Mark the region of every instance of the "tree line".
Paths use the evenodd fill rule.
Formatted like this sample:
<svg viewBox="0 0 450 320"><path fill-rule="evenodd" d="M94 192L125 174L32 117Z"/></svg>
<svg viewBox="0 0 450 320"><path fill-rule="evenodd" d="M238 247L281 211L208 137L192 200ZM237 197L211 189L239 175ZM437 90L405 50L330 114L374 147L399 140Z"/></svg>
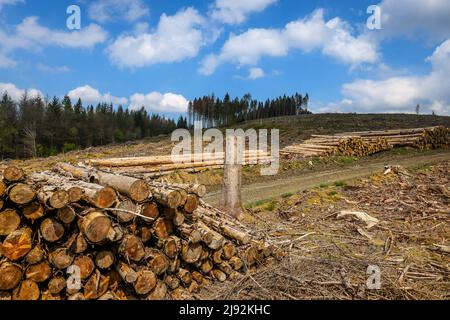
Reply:
<svg viewBox="0 0 450 320"><path fill-rule="evenodd" d="M308 95L302 97L299 93L289 97L285 96L263 102L255 100L248 94L241 98L231 99L228 94L222 99L216 98L212 95L194 99L189 105L187 117L182 115L176 120L157 114L149 114L143 107L138 110L130 110L121 106L115 108L112 104L100 103L95 106L89 105L85 107L80 98L74 105L69 97L48 99L40 97L34 97L24 94L19 101L14 101L6 92L1 95L0 106L0 159L49 156L64 152L90 147L136 140L169 133L178 128L191 128L194 120L202 120L205 127L232 125L239 122L278 116L297 115L308 113Z"/></svg>
<svg viewBox="0 0 450 320"><path fill-rule="evenodd" d="M276 117L309 114L308 107L309 97L307 93L304 97L299 92L291 96L284 95L274 99L269 99L263 102L253 99L249 93L240 98L236 97L233 100L227 92L223 99L217 98L214 94L195 99L189 103L188 110L188 125L191 126L194 121L202 121L204 127L227 126L246 121Z"/></svg>
<svg viewBox="0 0 450 320"><path fill-rule="evenodd" d="M6 92L2 97L0 103L0 159L34 157L55 155L59 153L94 146L99 146L111 143L130 141L163 134L168 134L177 128L187 128L187 120L182 116L176 121L157 114L148 114L144 108L137 110L129 110L122 107L114 108L111 104L100 103L95 107L91 105L84 107L80 99L73 106L70 98L66 96L61 100L56 97L48 101L40 97L29 98L26 94L16 103Z"/></svg>

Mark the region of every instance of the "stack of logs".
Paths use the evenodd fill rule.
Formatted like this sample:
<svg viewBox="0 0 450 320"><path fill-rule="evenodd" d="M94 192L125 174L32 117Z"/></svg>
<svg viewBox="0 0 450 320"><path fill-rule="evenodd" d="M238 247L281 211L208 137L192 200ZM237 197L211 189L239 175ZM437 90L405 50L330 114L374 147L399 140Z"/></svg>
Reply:
<svg viewBox="0 0 450 320"><path fill-rule="evenodd" d="M221 152L212 153L194 154L186 156L179 156L175 157L169 156L156 156L142 157L122 158L100 159L95 159L87 161L84 165L92 166L102 170L131 175L145 179L148 178L154 178L173 173L179 170L187 172L199 172L211 169L223 168L224 163L225 153ZM257 150L246 150L243 154L242 163L252 165L266 163L272 159L268 153Z"/></svg>
<svg viewBox="0 0 450 320"><path fill-rule="evenodd" d="M255 236L247 228L224 213L204 203L200 198L206 193L203 185L170 185L159 183L152 184L139 179L61 163L55 166L53 170L26 175L20 168L12 166L6 168L0 181L0 299L26 300L139 299L189 299L200 287L213 281L224 281L257 266L260 262L274 260L275 251Z"/></svg>
<svg viewBox="0 0 450 320"><path fill-rule="evenodd" d="M360 157L367 156L396 147L401 147L408 146L421 149L429 149L442 148L450 146L450 129L442 126L437 127L378 131L346 132L333 135L312 135L310 139L301 144L289 146L281 151L282 154L299 154L305 156L327 156L337 154Z"/></svg>

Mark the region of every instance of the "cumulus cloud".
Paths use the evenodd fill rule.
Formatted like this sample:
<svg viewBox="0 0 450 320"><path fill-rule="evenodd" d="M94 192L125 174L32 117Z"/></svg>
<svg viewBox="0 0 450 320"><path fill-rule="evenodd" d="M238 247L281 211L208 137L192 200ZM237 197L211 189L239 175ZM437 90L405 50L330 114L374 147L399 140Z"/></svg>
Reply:
<svg viewBox="0 0 450 320"><path fill-rule="evenodd" d="M174 16L162 15L156 29L153 33L146 32L136 35L124 35L120 36L109 46L107 50L110 60L115 64L121 67L141 67L158 63L177 62L194 57L197 55L201 47L205 45L208 41L204 28L205 24L205 19L193 8L188 8L177 12Z"/></svg>
<svg viewBox="0 0 450 320"><path fill-rule="evenodd" d="M393 36L408 35L415 36L419 35L437 41L442 41L450 38L450 1L446 0L430 0L422 1L400 0L384 0L380 3L382 23L382 29L381 33L386 36Z"/></svg>
<svg viewBox="0 0 450 320"><path fill-rule="evenodd" d="M353 36L350 26L337 17L328 21L324 21L324 13L323 9L318 9L308 16L302 19L288 23L283 29L251 29L239 35L231 34L218 55L209 55L202 63L199 72L206 75L212 74L221 63L230 62L242 65L256 65L262 57L284 57L292 50L297 49L306 53L316 49L321 49L322 53L354 67L364 63L376 63L379 59L378 45L373 39L366 35Z"/></svg>
<svg viewBox="0 0 450 320"><path fill-rule="evenodd" d="M236 24L240 24L244 22L251 13L260 12L264 10L269 6L278 0L216 0L213 4L210 9L209 15L214 19L224 23L232 25Z"/></svg>
<svg viewBox="0 0 450 320"><path fill-rule="evenodd" d="M105 41L107 37L107 32L99 26L95 24L91 24L85 27L80 30L74 31L53 30L39 24L38 17L33 16L25 18L22 23L17 26L17 37L38 45L50 45L75 48L90 48Z"/></svg>
<svg viewBox="0 0 450 320"><path fill-rule="evenodd" d="M95 89L88 85L85 85L72 90L67 94L74 103L80 98L83 103L91 104L104 103L111 103L115 105L125 105L128 103L128 99L123 97L118 97L114 96L109 93L102 94L99 90Z"/></svg>
<svg viewBox="0 0 450 320"><path fill-rule="evenodd" d="M143 107L149 112L186 112L189 102L184 96L172 93L167 93L163 94L158 92L151 92L147 94L135 93L130 98L130 103L129 108L132 110L138 110Z"/></svg>
<svg viewBox="0 0 450 320"><path fill-rule="evenodd" d="M130 22L133 22L143 17L148 16L150 11L146 4L141 0L97 0L90 3L88 10L88 14L91 19L100 23L105 23L123 19Z"/></svg>
<svg viewBox="0 0 450 320"><path fill-rule="evenodd" d="M18 101L23 97L25 93L26 93L28 97L33 98L37 97L38 96L43 97L43 96L42 92L34 88L27 89L23 89L19 88L14 84L10 83L0 83L0 94L2 95L6 92L13 100Z"/></svg>
<svg viewBox="0 0 450 320"><path fill-rule="evenodd" d="M410 113L415 111L415 106L419 103L422 107L422 111L429 113L432 111L442 115L450 115L450 79L448 75L450 72L450 38L436 48L433 54L425 60L431 63L431 71L428 75L420 76L411 75L407 76L396 76L378 80L366 79L358 79L342 86L342 92L345 97L343 101L336 103L332 103L322 109L322 111L337 109L341 111L380 112L403 112Z"/></svg>
<svg viewBox="0 0 450 320"><path fill-rule="evenodd" d="M253 80L258 79L264 77L265 77L265 73L263 69L255 67L253 69L252 67L249 71L248 79Z"/></svg>

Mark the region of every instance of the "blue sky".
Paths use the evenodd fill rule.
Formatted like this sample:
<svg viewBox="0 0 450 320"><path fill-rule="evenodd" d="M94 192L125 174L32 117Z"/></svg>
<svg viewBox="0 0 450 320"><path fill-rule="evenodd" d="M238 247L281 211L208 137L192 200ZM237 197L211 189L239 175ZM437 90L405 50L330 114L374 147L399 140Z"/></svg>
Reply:
<svg viewBox="0 0 450 320"><path fill-rule="evenodd" d="M184 111L188 100L211 93L221 96L228 92L235 97L250 92L254 98L264 99L297 92L310 93L312 110L318 112L413 112L417 103L421 104L423 113L450 114L450 0L355 0L351 1L245 0L172 1L160 0L78 0L0 0L0 91L8 91L15 99L24 93L62 96L68 93L73 100L81 97L85 104L105 101L134 108L145 106L149 111L176 114ZM68 30L66 8L73 3L81 8L81 30ZM366 12L369 5L378 5L381 13L381 30L368 30L366 23L370 15Z"/></svg>

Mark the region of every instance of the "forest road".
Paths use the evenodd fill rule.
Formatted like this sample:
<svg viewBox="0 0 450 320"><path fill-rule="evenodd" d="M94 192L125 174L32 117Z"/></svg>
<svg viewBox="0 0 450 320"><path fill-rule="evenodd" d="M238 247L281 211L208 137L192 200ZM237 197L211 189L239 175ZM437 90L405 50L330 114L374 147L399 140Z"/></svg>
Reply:
<svg viewBox="0 0 450 320"><path fill-rule="evenodd" d="M330 184L339 181L344 181L354 179L363 178L383 171L385 165L399 165L408 168L435 164L444 161L450 160L450 151L446 150L441 153L430 155L402 156L397 158L372 160L361 162L347 167L311 173L294 175L280 179L276 175L264 182L254 183L242 186L242 200L244 204L246 203L278 197L286 193L293 193L315 187L321 184ZM220 190L209 193L204 197L205 201L213 205L217 205L220 197Z"/></svg>

